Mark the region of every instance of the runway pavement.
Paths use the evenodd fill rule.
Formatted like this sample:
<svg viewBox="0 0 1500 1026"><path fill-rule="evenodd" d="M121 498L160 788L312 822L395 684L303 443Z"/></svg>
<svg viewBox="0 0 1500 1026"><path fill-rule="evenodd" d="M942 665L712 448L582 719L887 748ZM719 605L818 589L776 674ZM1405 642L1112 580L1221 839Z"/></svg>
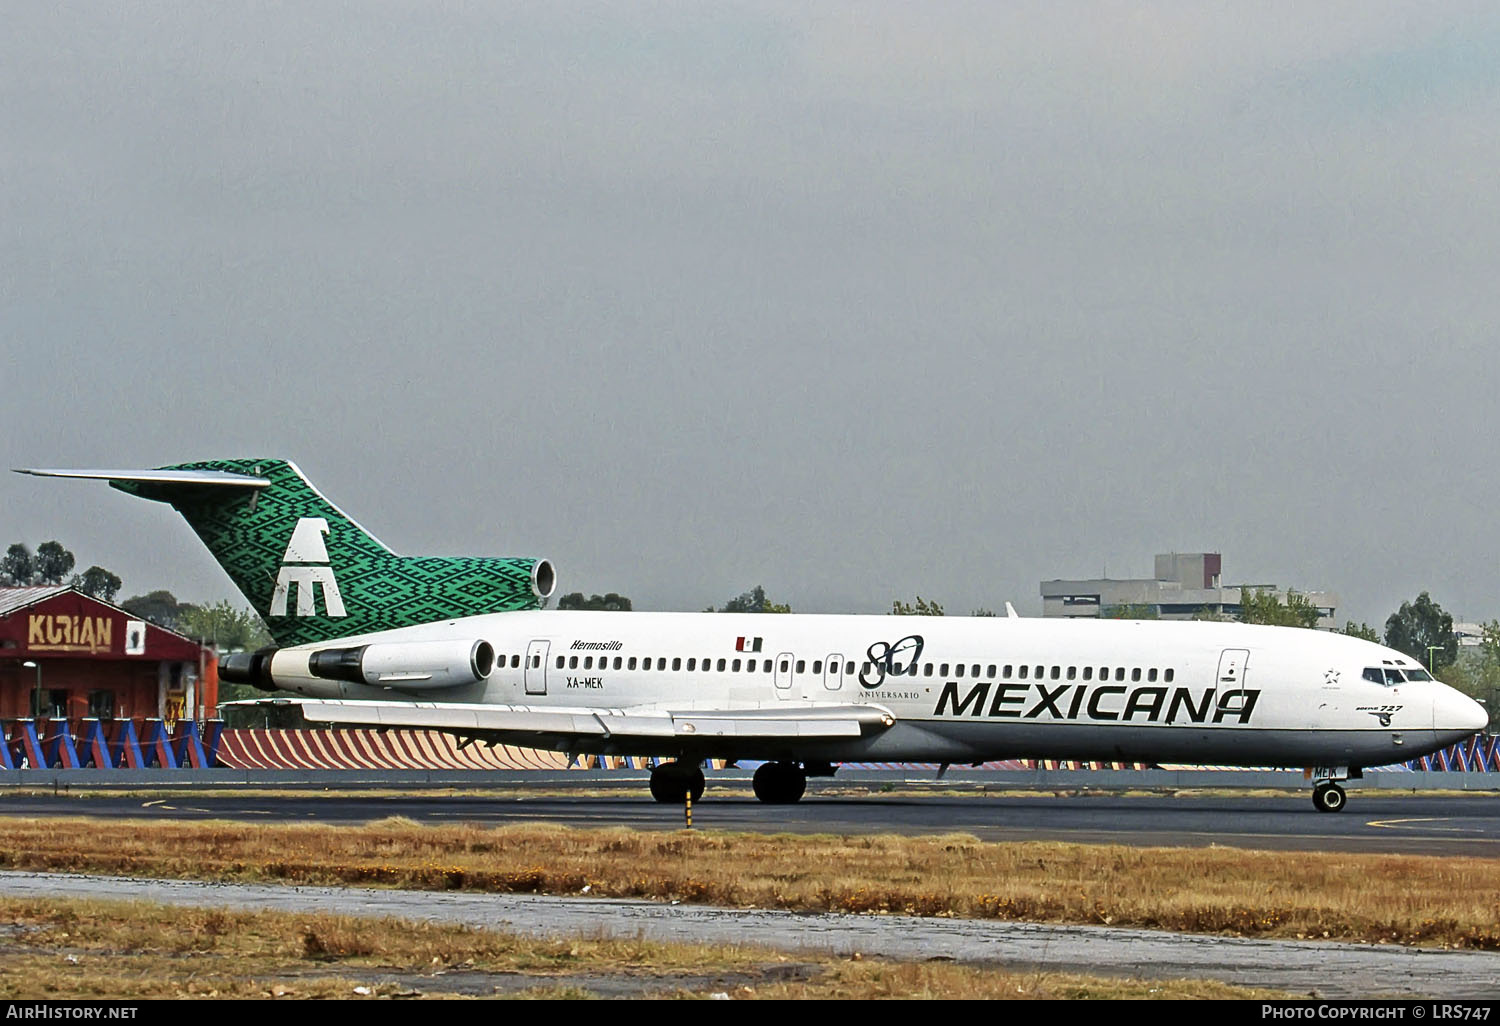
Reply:
<svg viewBox="0 0 1500 1026"><path fill-rule="evenodd" d="M1500 795L1403 795L1352 791L1346 811L1330 814L1316 812L1305 795L1170 795L1066 794L943 796L852 795L815 792L799 804L775 807L730 792L702 800L693 809L694 829L738 831L847 834L964 832L986 840L1060 840L1145 846L1228 846L1277 850L1385 852L1500 857ZM684 826L683 808L658 804L641 795L538 795L513 788L495 795L376 793L173 793L158 797L93 791L61 796L0 793L0 816L97 816L107 818L209 818L261 822L367 822L396 815L422 822L512 823L546 821L578 826L623 826L667 831Z"/></svg>

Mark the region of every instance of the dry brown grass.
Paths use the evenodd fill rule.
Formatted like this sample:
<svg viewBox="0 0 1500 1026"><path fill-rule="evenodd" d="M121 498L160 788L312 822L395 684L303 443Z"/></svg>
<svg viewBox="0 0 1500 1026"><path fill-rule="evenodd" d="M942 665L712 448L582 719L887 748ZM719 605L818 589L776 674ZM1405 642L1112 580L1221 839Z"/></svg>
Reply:
<svg viewBox="0 0 1500 1026"><path fill-rule="evenodd" d="M578 998L606 993L650 997L704 997L719 991L736 998L1206 998L1283 998L1288 995L1200 981L1121 980L1070 975L987 970L940 963L909 964L808 955L789 967L787 955L747 947L671 944L634 940L532 939L460 926L268 911L231 911L170 907L141 902L69 900L0 900L0 1000L200 998L307 998L488 996L495 993L522 998Z"/></svg>
<svg viewBox="0 0 1500 1026"><path fill-rule="evenodd" d="M1500 949L1500 859L1331 853L1295 854L1222 849L1159 849L1038 842L986 843L969 836L778 836L693 832L637 832L621 828L582 830L546 825L498 827L428 826L397 818L363 826L263 825L161 821L140 824L52 819L0 821L0 868L489 891L667 899L738 906L1115 925L1268 937L1307 937Z"/></svg>

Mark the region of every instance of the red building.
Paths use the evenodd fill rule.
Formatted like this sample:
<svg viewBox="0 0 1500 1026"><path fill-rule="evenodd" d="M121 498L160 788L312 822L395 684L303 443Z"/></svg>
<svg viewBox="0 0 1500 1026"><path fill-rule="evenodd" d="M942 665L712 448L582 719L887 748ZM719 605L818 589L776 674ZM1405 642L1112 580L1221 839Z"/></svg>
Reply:
<svg viewBox="0 0 1500 1026"><path fill-rule="evenodd" d="M0 588L0 720L33 717L40 692L41 716L50 719L136 720L137 730L147 718L204 720L216 716L218 664L213 649L133 616L124 610L65 586Z"/></svg>

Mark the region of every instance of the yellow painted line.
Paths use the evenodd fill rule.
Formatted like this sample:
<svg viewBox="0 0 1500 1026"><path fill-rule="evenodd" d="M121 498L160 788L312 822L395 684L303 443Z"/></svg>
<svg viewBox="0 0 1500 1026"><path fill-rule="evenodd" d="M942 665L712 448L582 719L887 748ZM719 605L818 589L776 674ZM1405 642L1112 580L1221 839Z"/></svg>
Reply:
<svg viewBox="0 0 1500 1026"><path fill-rule="evenodd" d="M1367 826L1383 828L1402 828L1409 824L1448 822L1448 817L1425 817L1375 821L1367 821ZM1477 833L1482 831L1475 828L1451 827L1428 828L1449 832L1468 832Z"/></svg>
<svg viewBox="0 0 1500 1026"><path fill-rule="evenodd" d="M159 805L163 804L164 800L153 800L142 803L142 807L145 808L150 807L155 805Z"/></svg>

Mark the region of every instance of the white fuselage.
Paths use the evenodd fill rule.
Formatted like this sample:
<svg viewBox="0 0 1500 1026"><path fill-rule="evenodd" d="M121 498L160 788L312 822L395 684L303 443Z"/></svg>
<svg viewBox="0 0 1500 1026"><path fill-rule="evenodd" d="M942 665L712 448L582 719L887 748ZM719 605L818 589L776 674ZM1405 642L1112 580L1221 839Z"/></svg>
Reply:
<svg viewBox="0 0 1500 1026"><path fill-rule="evenodd" d="M1273 766L1372 766L1406 761L1456 742L1484 727L1484 708L1427 675L1406 655L1364 640L1310 630L1229 623L782 614L775 615L534 611L476 616L279 651L273 665L277 685L310 697L431 703L475 703L544 709L701 711L871 705L893 714L892 728L857 738L809 740L722 737L666 740L658 752L633 742L630 753L749 759L974 762L999 758L1044 758ZM370 642L486 640L496 652L496 667L481 682L435 691L345 683L311 675L308 654ZM587 751L611 751L610 746L557 739L538 743Z"/></svg>

